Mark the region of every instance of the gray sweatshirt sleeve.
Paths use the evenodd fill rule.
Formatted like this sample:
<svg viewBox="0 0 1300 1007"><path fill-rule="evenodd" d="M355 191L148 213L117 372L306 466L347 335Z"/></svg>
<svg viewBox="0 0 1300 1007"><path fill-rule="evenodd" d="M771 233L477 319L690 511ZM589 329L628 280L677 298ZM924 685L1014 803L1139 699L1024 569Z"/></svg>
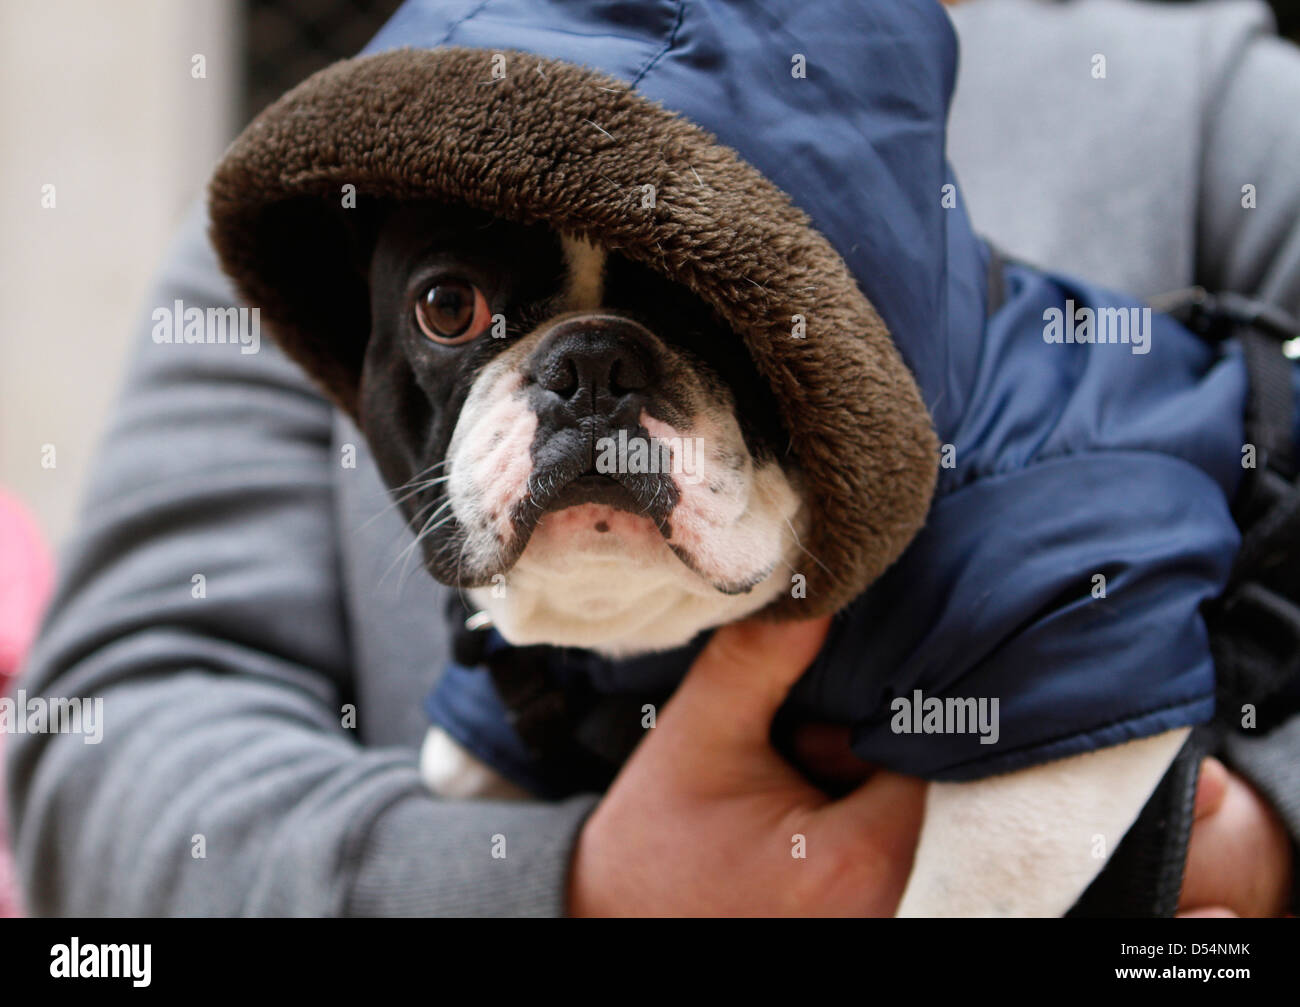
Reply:
<svg viewBox="0 0 1300 1007"><path fill-rule="evenodd" d="M363 748L341 722L353 678L339 575L331 476L331 409L268 340L248 355L237 345L157 344L150 317L141 321L133 363L100 451L75 538L63 558L59 587L23 684L29 695L103 699L102 741L71 734L28 734L11 737L8 766L17 859L31 912L48 915L561 914L572 844L592 798L551 805L442 802L431 797L418 777L413 750ZM147 304L205 308L236 303L207 245L204 216L194 213ZM505 858L492 857L496 834L506 836Z"/></svg>
<svg viewBox="0 0 1300 1007"><path fill-rule="evenodd" d="M1207 91L1208 116L1200 148L1202 157L1198 211L1197 277L1209 289L1240 291L1271 302L1300 318L1300 152L1300 51L1294 43L1257 31L1241 39L1221 79L1211 81Z"/></svg>

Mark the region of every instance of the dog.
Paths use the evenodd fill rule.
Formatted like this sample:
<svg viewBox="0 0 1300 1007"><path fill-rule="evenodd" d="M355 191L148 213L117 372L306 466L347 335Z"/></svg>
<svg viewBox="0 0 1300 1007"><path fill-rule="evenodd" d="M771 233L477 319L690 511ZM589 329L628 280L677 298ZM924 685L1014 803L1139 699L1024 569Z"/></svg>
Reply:
<svg viewBox="0 0 1300 1007"><path fill-rule="evenodd" d="M510 643L581 647L616 659L680 646L703 631L756 614L787 589L808 521L808 500L770 389L721 320L692 292L606 247L535 224L512 223L466 207L398 201L382 215L364 244L363 263L370 291L371 330L357 389L358 415L384 479L404 512L428 570L437 580L459 588ZM1186 739L1186 728L976 782L930 784L917 857L898 912L903 916L1061 915L1073 904L1133 822ZM434 791L449 797L522 797L526 794L433 727L421 749L421 772Z"/></svg>

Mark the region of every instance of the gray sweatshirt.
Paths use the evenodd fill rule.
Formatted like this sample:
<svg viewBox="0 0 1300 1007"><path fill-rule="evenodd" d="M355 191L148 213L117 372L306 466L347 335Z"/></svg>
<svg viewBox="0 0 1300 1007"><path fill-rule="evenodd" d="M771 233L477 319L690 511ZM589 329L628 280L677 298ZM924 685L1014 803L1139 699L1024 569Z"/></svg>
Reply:
<svg viewBox="0 0 1300 1007"><path fill-rule="evenodd" d="M41 914L540 915L561 913L572 843L596 796L559 803L451 803L433 798L418 779L415 753L426 726L421 704L448 653L442 589L402 553L410 537L388 500L363 439L265 339L255 355L231 345L165 345L151 339L153 307L234 304L206 241L202 214L196 210L174 245L138 324L133 362L102 447L54 603L24 684L29 693L104 698L103 740L96 746L73 734L15 736L9 766L18 859L31 910ZM975 0L952 11L964 47L949 148L976 225L1009 254L1144 295L1196 283L1268 297L1295 313L1300 307L1300 129L1300 53L1271 37L1267 9L1251 1L1176 8L1099 0L1056 7L1020 0ZM1232 756L1300 830L1295 768L1300 725L1293 723L1268 738L1235 743ZM1256 186L1258 209L1242 210L1241 186ZM1106 56L1106 78L1091 74L1098 53Z"/></svg>

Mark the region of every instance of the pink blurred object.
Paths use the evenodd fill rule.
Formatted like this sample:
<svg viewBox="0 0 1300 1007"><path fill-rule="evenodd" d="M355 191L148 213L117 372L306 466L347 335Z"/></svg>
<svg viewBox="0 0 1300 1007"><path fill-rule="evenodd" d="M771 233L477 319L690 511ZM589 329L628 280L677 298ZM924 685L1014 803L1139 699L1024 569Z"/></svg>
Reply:
<svg viewBox="0 0 1300 1007"><path fill-rule="evenodd" d="M37 526L25 509L11 496L0 490L0 696L9 694L38 629L41 616L52 589L54 573L53 561ZM8 845L4 811L3 774L0 774L0 917L21 916L17 884ZM4 736L0 734L0 759L3 755Z"/></svg>
<svg viewBox="0 0 1300 1007"><path fill-rule="evenodd" d="M53 564L38 527L28 513L14 497L0 490L0 681L5 689L12 685L8 680L16 675L34 638L53 584Z"/></svg>

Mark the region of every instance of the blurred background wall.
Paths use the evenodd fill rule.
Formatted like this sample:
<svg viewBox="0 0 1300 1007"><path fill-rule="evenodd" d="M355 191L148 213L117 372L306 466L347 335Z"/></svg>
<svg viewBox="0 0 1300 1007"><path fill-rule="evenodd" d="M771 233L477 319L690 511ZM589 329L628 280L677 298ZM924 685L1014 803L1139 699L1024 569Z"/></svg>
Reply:
<svg viewBox="0 0 1300 1007"><path fill-rule="evenodd" d="M26 504L53 543L63 542L72 526L84 478L121 375L130 334L147 312L145 299L152 276L185 209L200 196L208 175L226 145L254 112L314 70L361 47L398 5L395 0L4 0L0 4L0 482ZM196 76L195 56L202 56L204 76ZM54 468L48 465L47 445L54 445Z"/></svg>
<svg viewBox="0 0 1300 1007"><path fill-rule="evenodd" d="M8 0L0 5L0 249L0 481L27 503L50 536L60 540L69 528L83 474L107 405L115 392L130 323L141 308L150 275L180 214L232 132L240 90L236 9L225 0L130 0L108 3L91 0ZM207 79L191 77L191 56L205 54ZM55 468L42 467L43 445L55 445Z"/></svg>

